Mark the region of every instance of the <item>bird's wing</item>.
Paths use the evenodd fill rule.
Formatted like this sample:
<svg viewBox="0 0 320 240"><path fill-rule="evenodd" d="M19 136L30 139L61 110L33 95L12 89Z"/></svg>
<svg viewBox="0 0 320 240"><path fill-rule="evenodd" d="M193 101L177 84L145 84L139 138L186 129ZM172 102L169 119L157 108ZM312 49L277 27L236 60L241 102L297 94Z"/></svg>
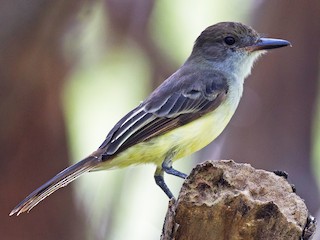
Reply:
<svg viewBox="0 0 320 240"><path fill-rule="evenodd" d="M171 130L184 125L192 121L217 108L224 100L228 91L228 85L226 80L221 74L213 73L211 74L203 74L204 79L191 79L195 74L189 74L183 83L183 87L178 84L173 84L173 89L163 88L159 88L144 102L121 119L110 132L100 148L106 148L102 159L107 159L111 156L124 150L140 142L146 141L152 138L163 134Z"/></svg>

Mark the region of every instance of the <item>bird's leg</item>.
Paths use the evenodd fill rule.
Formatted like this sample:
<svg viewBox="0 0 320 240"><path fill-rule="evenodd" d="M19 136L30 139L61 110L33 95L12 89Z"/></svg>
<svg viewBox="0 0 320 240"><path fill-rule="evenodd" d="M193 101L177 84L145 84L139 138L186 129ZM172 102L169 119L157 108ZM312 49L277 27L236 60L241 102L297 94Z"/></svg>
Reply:
<svg viewBox="0 0 320 240"><path fill-rule="evenodd" d="M166 184L164 180L163 174L164 176L164 170L162 168L158 167L157 168L155 172L154 177L156 183L165 193L169 198L169 199L173 199L174 197L170 190Z"/></svg>
<svg viewBox="0 0 320 240"><path fill-rule="evenodd" d="M175 153L173 150L170 154L168 154L163 162L161 167L157 167L154 176L156 183L166 194L169 198L170 199L175 198L166 184L164 180L164 172L165 172L172 175L177 176L184 179L188 176L187 175L172 168L172 159Z"/></svg>
<svg viewBox="0 0 320 240"><path fill-rule="evenodd" d="M175 153L173 151L171 154L167 155L167 156L163 162L162 165L162 169L168 174L170 174L184 179L187 178L187 174L181 172L177 170L172 167L172 158Z"/></svg>

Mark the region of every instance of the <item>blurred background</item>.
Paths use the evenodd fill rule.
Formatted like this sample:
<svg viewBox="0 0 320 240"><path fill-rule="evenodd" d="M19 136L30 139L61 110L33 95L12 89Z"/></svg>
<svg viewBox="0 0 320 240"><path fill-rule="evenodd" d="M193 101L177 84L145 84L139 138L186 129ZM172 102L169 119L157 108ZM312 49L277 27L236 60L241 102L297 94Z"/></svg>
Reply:
<svg viewBox="0 0 320 240"><path fill-rule="evenodd" d="M138 104L157 86L180 66L189 55L196 37L208 26L221 21L240 21L250 25L265 36L288 39L294 47L274 51L263 57L256 65L251 76L246 81L243 99L235 116L225 132L212 144L200 152L175 164L175 168L188 173L196 163L209 159L233 159L238 162L247 162L258 168L269 170L286 170L289 174L289 181L295 184L299 195L304 198L311 213L315 216L319 208L320 118L319 103L320 1L235 0L225 1L202 0L198 1L168 0L155 1L149 0L55 0L1 0L0 5L0 73L0 239L113 239L159 239L168 203L168 199L156 185L153 178L155 167L150 165L131 167L127 169L90 173L49 197L30 213L14 217L7 216L13 207L32 191L67 166L80 160L98 147L114 124L126 113ZM180 178L166 176L167 183L177 197L182 182Z"/></svg>

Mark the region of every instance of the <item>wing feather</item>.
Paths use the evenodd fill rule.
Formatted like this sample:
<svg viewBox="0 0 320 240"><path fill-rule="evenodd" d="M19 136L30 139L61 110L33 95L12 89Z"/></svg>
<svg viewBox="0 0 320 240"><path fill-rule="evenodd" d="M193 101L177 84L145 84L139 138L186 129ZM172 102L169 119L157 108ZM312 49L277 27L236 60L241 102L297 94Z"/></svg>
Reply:
<svg viewBox="0 0 320 240"><path fill-rule="evenodd" d="M192 77L192 73L184 82L183 88L178 85L173 85L176 89L161 88L155 91L153 95L128 114L118 122L108 135L106 139L100 148L105 148L105 152L102 159L106 160L111 156L120 152L140 142L146 141L152 138L163 134L171 130L184 125L200 117L216 108L225 100L228 90L228 85L226 80L220 75L214 74L214 76L203 75L207 78L200 82L200 84L195 84Z"/></svg>

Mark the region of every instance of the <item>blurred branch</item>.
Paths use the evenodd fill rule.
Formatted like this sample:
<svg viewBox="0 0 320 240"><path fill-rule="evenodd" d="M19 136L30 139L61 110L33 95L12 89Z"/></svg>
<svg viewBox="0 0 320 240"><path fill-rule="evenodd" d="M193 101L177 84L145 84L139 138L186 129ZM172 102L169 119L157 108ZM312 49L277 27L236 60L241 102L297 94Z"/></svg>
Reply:
<svg viewBox="0 0 320 240"><path fill-rule="evenodd" d="M1 194L0 201L0 210L3 215L0 219L1 233L1 239L62 239L83 239L83 221L75 206L72 191L60 191L47 201L45 208L39 207L30 214L17 218L10 218L5 216L20 200L50 177L68 165L68 154L63 115L60 101L62 85L68 70L63 58L61 48L63 36L71 21L77 13L83 2L74 0L66 1L48 1L32 0L28 1L10 0L2 2L0 13L1 18L0 51L0 86L1 90L0 101L0 130L1 162L0 187L5 194Z"/></svg>
<svg viewBox="0 0 320 240"><path fill-rule="evenodd" d="M177 66L168 55L158 47L152 39L149 31L148 30L150 18L154 5L154 0L138 0L134 1L128 0L105 0L107 8L106 7L109 19L109 23L112 30L112 35L114 38L114 42L118 44L124 41L124 39L129 38L133 39L138 44L148 57L150 61L150 66L152 70L152 80L153 88L158 86L165 79L176 70Z"/></svg>
<svg viewBox="0 0 320 240"><path fill-rule="evenodd" d="M296 184L299 193L305 200L314 215L319 208L320 196L312 169L311 155L314 115L318 86L319 70L320 45L318 40L320 36L320 1L294 1L287 0L281 1L272 0L264 1L256 8L254 14L253 27L262 33L266 34L270 37L287 39L292 43L293 47L270 53L257 63L252 75L246 82L243 98L237 112L228 129L228 135L221 156L231 158L235 157L241 161L247 160L260 168L273 170L278 169L287 171L292 179Z"/></svg>
<svg viewBox="0 0 320 240"><path fill-rule="evenodd" d="M202 239L223 240L232 239L234 240L241 239L251 240L256 239L292 239L296 240L303 236L303 239L309 239L315 230L315 222L312 218L308 218L308 211L302 199L293 192L292 187L285 179L273 173L262 170L257 170L246 164L237 164L231 160L217 162L209 161L199 165L193 170L181 189L177 202L170 202L165 222L161 239L163 240Z"/></svg>

